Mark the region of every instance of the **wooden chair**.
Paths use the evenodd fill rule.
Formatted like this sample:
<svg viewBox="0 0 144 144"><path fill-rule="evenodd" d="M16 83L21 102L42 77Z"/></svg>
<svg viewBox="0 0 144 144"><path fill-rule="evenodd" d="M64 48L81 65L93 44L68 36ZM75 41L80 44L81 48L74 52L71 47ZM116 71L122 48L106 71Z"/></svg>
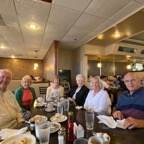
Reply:
<svg viewBox="0 0 144 144"><path fill-rule="evenodd" d="M42 96L46 101L46 97L47 87L39 87L39 92L41 97Z"/></svg>

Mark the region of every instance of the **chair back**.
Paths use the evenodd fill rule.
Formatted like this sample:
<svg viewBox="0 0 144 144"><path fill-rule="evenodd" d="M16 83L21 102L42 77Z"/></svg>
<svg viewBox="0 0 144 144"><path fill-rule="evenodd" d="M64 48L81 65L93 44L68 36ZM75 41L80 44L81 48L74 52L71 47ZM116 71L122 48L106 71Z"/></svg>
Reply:
<svg viewBox="0 0 144 144"><path fill-rule="evenodd" d="M47 87L39 87L39 92L41 97L42 96L46 101L46 97Z"/></svg>

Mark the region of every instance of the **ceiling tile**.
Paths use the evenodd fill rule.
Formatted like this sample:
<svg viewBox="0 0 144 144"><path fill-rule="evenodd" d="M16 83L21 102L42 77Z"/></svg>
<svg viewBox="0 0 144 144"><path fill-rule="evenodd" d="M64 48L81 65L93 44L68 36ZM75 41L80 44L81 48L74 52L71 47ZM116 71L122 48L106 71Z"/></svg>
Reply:
<svg viewBox="0 0 144 144"><path fill-rule="evenodd" d="M14 16L16 16L15 6L14 5L13 0L0 0L0 14L6 14Z"/></svg>
<svg viewBox="0 0 144 144"><path fill-rule="evenodd" d="M134 0L139 3L144 4L144 0Z"/></svg>
<svg viewBox="0 0 144 144"><path fill-rule="evenodd" d="M106 20L95 16L94 16L84 13L79 17L79 18L75 24L74 25L75 28L79 28L87 30L92 30L97 27L105 21Z"/></svg>
<svg viewBox="0 0 144 144"><path fill-rule="evenodd" d="M53 0L53 4L64 7L75 10L80 11L81 11L81 12L85 10L88 5L89 5L92 0Z"/></svg>
<svg viewBox="0 0 144 144"><path fill-rule="evenodd" d="M25 30L33 33L34 32L44 32L44 30L46 26L46 21L41 21L29 19L27 18L28 19L21 17L19 17L20 26L22 30ZM37 26L37 29L34 30L29 28L30 23L31 24L33 24Z"/></svg>
<svg viewBox="0 0 144 144"><path fill-rule="evenodd" d="M70 28L73 24L74 26L74 24L80 15L81 13L77 11L73 11L69 9L63 8L56 6L52 6L52 7L49 18L48 23L53 24L58 24L64 27L65 28Z"/></svg>
<svg viewBox="0 0 144 144"><path fill-rule="evenodd" d="M126 6L111 17L109 19L115 22L115 23L119 23L121 21L125 18L131 15L132 15L133 11L139 10L138 9L140 6L140 4L133 1L131 2Z"/></svg>
<svg viewBox="0 0 144 144"><path fill-rule="evenodd" d="M63 40L62 38L62 42L66 37L70 37L70 40L71 38L73 42L75 39L78 40L82 38L87 34L89 33L89 30L80 29L76 28L71 28L69 32L68 32L64 38Z"/></svg>
<svg viewBox="0 0 144 144"><path fill-rule="evenodd" d="M41 21L39 20L45 21L47 20L51 6L51 4L47 3L42 3L37 1L29 0L25 1L27 0L15 0L16 9L18 14L18 16L27 18L31 18L33 20L37 20Z"/></svg>
<svg viewBox="0 0 144 144"><path fill-rule="evenodd" d="M111 27L115 24L114 22L110 20L106 20L105 22L100 25L100 26L93 30L94 31L98 34L102 33Z"/></svg>
<svg viewBox="0 0 144 144"><path fill-rule="evenodd" d="M131 0L93 0L89 7L84 11L89 14L90 14L103 18L108 18L115 14L116 13L121 9L127 5L130 1L133 1Z"/></svg>

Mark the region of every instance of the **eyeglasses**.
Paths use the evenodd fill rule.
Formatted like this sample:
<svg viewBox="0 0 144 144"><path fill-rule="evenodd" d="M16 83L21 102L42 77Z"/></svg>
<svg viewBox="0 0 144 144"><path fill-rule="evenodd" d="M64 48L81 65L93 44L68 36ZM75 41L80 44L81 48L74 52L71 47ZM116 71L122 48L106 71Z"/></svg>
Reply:
<svg viewBox="0 0 144 144"><path fill-rule="evenodd" d="M126 83L135 83L137 79L132 79L128 80L123 81Z"/></svg>

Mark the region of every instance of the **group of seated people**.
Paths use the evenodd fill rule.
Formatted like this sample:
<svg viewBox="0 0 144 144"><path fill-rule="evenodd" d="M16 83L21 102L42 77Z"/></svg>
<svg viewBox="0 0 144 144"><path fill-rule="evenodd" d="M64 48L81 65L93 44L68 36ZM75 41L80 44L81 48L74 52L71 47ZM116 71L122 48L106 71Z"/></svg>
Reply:
<svg viewBox="0 0 144 144"><path fill-rule="evenodd" d="M124 77L124 82L128 90L128 91L124 93L119 97L115 112L111 113L111 101L108 93L104 89L103 82L99 77L95 76L91 79L90 84L90 90L84 85L85 81L85 77L80 74L76 76L76 80L77 86L72 87L66 97L71 102L77 105L82 106L87 110L93 111L99 114L108 115L112 114L115 119L121 119L125 118L124 127L129 129L136 128L144 128L144 87L140 87L140 81L137 75L132 72L128 72ZM36 98L36 94L34 88L31 87L32 82L31 77L27 75L23 77L21 83L21 87L16 90L14 96L11 91L7 89L7 85L8 86L12 78L12 74L10 70L6 69L1 69L0 72L0 129L5 128L13 128L18 126L26 120L27 120L31 117L31 113L30 109L33 103ZM52 85L47 88L46 100L55 93L59 93L60 97L64 96L64 88L60 84L60 79L57 75L53 79Z"/></svg>

